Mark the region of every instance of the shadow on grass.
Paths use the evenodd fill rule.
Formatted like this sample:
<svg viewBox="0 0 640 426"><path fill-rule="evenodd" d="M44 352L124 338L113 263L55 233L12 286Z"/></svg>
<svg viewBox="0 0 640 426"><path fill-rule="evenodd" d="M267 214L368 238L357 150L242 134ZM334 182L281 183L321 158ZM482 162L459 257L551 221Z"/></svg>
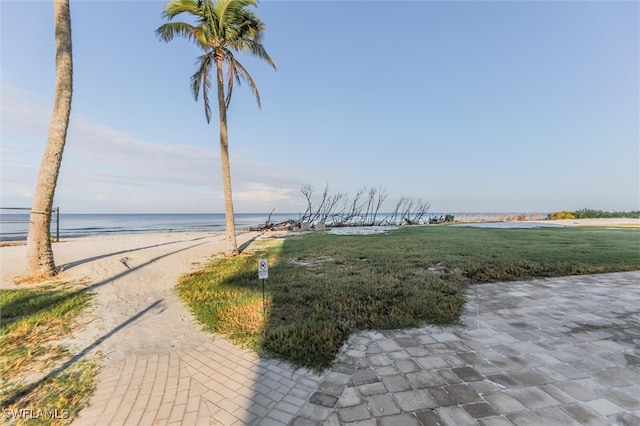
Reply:
<svg viewBox="0 0 640 426"><path fill-rule="evenodd" d="M264 234L264 232L261 233L255 236L239 246L238 248L240 253L243 253L250 245Z"/></svg>
<svg viewBox="0 0 640 426"><path fill-rule="evenodd" d="M431 324L444 324L458 321L464 305L464 290L467 285L482 282L510 281L544 277L629 270L640 268L640 258L637 250L640 233L611 231L600 229L487 229L456 227L403 228L378 235L344 236L316 233L288 238L276 249L216 261L215 265L191 275L178 285L179 294L209 331L223 334L236 342L299 366L321 369L328 366L352 332L367 329L399 329ZM269 278L266 282L266 314L262 313L262 289L257 276L257 257L269 257Z"/></svg>
<svg viewBox="0 0 640 426"><path fill-rule="evenodd" d="M359 330L386 330L416 327L428 324L454 323L459 320L464 301L462 292L465 282L463 277L453 274L437 274L427 271L422 259L408 251L398 242L393 244L383 235L359 236L340 236L318 234L299 239L289 239L283 245L280 264L275 267L270 289L271 302L266 320L265 336L260 348L277 358L287 360L297 366L309 367L318 370L329 367L349 337Z"/></svg>
<svg viewBox="0 0 640 426"><path fill-rule="evenodd" d="M0 403L0 407L7 407L12 405L36 389L43 384L57 377L83 358L91 351L97 347L106 340L111 337L119 331L128 326L162 303L163 299L156 301L116 327L96 340L91 344L74 355L67 361L37 381L26 386L21 387L16 390L6 399Z"/></svg>
<svg viewBox="0 0 640 426"><path fill-rule="evenodd" d="M419 269L419 260L406 256L402 246L390 254L386 239L324 235L309 236L288 238L280 246L233 258L218 259L214 265L189 276L177 286L179 294L209 331L226 335L231 340L290 363L297 367L306 367L318 370L328 367L351 334L361 329L388 329L412 327L430 323L451 323L458 319L463 307L462 282L450 282L428 274L415 272ZM257 260L262 257L269 258L269 277L265 286L266 310L263 314L262 286L257 275Z"/></svg>
<svg viewBox="0 0 640 426"><path fill-rule="evenodd" d="M27 289L9 290L13 292L23 293L14 297L7 293L3 300L0 316L3 332L14 323L26 317L36 317L49 310L62 309L57 315L63 315L66 308L60 308L77 296L89 294L96 288L110 283L162 259L206 243L200 242L153 258L144 263L129 268L120 273L80 289L71 290L57 289ZM73 356L63 364L36 382L20 388L13 392L11 396L0 403L4 407L13 404L43 384L59 376L79 361L94 349L111 336L132 323L161 303L162 299L153 303L112 330ZM153 246L143 247L137 249L124 251L120 253L171 244L167 243ZM111 254L84 260L86 261L95 260L115 254ZM203 238L197 238L187 241L197 241Z"/></svg>
<svg viewBox="0 0 640 426"><path fill-rule="evenodd" d="M24 294L17 297L13 297L8 295L3 296L2 307L0 311L0 324L2 324L2 329L27 316L36 315L42 310L61 305L83 291L79 290L72 291L58 290L47 290L43 291L22 289L23 290L13 290ZM7 304L6 299L11 299Z"/></svg>

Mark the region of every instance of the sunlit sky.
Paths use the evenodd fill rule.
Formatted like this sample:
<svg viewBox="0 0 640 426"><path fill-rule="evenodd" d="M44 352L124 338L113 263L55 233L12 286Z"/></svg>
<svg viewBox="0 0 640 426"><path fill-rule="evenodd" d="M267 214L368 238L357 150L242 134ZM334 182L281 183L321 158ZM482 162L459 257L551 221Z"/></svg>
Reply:
<svg viewBox="0 0 640 426"><path fill-rule="evenodd" d="M238 56L258 84L262 99L261 111L247 86L235 88L229 116L229 141L236 212L304 212L304 198L300 190L305 185L351 194L364 186L386 188L390 210L401 195L431 202L431 212L544 212L575 209L632 210L640 209L640 90L639 5L638 1L499 2L263 1L256 10L267 26L264 43L279 70L246 56ZM74 91L69 132L54 204L69 213L136 213L223 212L217 114L208 126L202 102L193 100L189 85L199 50L187 41L160 42L153 32L162 22L163 1L84 1L71 1L74 72ZM1 1L1 207L30 207L52 109L55 78L53 8L50 1Z"/></svg>

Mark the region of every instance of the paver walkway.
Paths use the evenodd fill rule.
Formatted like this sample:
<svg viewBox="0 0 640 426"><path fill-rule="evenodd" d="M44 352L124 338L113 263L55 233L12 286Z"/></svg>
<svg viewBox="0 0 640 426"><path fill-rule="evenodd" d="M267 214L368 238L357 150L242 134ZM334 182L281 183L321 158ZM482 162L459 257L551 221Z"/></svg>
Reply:
<svg viewBox="0 0 640 426"><path fill-rule="evenodd" d="M354 335L331 369L320 376L305 370L295 370L282 363L264 360L219 338L194 347L150 355L135 355L103 369L99 377L98 390L75 424L101 424L320 425L582 425L640 425L640 271L633 272L478 285L469 287L462 326L422 328L389 332L364 331Z"/></svg>

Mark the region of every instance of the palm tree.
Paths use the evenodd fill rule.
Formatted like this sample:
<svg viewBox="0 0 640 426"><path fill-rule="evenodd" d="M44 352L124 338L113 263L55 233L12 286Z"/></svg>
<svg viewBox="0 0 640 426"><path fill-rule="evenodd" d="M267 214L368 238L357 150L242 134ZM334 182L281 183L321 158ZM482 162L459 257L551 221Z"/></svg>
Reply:
<svg viewBox="0 0 640 426"><path fill-rule="evenodd" d="M198 57L198 68L191 78L191 89L196 102L201 89L207 123L211 118L211 110L207 91L212 87L211 69L215 64L220 128L220 143L224 198L225 202L226 230L228 244L227 255L235 255L239 253L236 239L228 147L227 114L235 81L239 84L243 81L247 83L255 96L260 109L261 106L259 92L254 81L248 72L235 57L233 53L248 53L267 62L275 69L275 64L262 45L262 41L265 25L249 7L258 5L255 0L171 0L163 12L163 17L170 21L176 16L185 13L191 15L195 20L194 24L182 22L168 22L157 28L156 33L162 41L169 42L176 36L181 36L195 43L204 53Z"/></svg>
<svg viewBox="0 0 640 426"><path fill-rule="evenodd" d="M69 0L53 0L56 54L56 81L54 106L50 123L48 137L41 163L32 206L27 241L27 258L29 274L35 276L39 275L52 276L57 274L51 245L50 230L51 214L55 190L65 144L70 115L72 95L72 45Z"/></svg>

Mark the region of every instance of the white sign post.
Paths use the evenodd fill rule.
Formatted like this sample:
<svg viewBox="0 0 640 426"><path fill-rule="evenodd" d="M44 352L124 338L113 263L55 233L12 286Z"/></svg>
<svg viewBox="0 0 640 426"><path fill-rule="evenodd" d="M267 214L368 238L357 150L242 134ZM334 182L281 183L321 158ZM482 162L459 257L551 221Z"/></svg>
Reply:
<svg viewBox="0 0 640 426"><path fill-rule="evenodd" d="M265 286L265 279L268 279L268 259L259 259L258 264L258 275L260 280L262 280L263 305L263 315L266 311L266 307Z"/></svg>
<svg viewBox="0 0 640 426"><path fill-rule="evenodd" d="M268 279L268 260L266 259L259 259L258 264L258 271L259 279Z"/></svg>

